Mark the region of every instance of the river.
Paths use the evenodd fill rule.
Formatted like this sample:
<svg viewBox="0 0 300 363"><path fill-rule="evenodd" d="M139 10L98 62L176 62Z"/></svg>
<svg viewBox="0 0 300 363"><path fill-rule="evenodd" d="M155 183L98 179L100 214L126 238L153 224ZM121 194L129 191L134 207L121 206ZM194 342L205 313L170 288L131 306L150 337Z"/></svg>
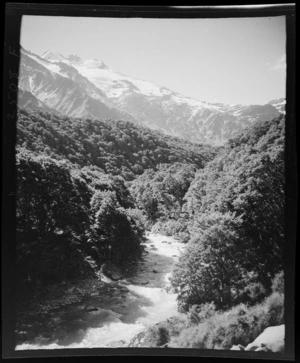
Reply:
<svg viewBox="0 0 300 363"><path fill-rule="evenodd" d="M16 350L80 348L126 347L134 336L151 326L172 316L180 316L177 310L176 295L170 289L169 277L171 276L173 267L184 248L183 244L170 237L158 234L148 233L142 258L135 267L135 276L127 280L122 280L118 282L106 281L111 293L107 295L94 294L80 303L72 304L60 309L55 313L55 317L51 319L51 323L42 325L39 333L31 340L16 346ZM86 306L91 306L90 312L86 310Z"/></svg>

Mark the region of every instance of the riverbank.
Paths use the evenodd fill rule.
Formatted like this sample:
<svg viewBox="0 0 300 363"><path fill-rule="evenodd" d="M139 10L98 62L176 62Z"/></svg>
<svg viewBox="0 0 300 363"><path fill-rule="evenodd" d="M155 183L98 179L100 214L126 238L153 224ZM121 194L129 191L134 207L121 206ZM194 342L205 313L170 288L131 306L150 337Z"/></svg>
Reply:
<svg viewBox="0 0 300 363"><path fill-rule="evenodd" d="M129 273L126 277L116 282L109 280L102 281L90 279L82 281L75 286L65 283L53 288L51 299L44 298L44 302L35 307L31 306L32 314L27 314L27 321L20 322L18 329L18 339L17 350L32 349L49 349L120 346L127 346L134 336L150 326L168 318L179 315L177 311L176 294L170 290L169 278L172 272L173 267L183 249L184 245L170 237L148 233L145 247L141 260L132 265Z"/></svg>

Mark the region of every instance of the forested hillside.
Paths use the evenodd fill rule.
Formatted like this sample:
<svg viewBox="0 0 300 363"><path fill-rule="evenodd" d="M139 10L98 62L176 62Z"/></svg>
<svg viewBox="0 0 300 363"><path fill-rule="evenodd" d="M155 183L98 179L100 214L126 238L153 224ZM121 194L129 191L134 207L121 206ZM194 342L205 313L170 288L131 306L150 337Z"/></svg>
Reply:
<svg viewBox="0 0 300 363"><path fill-rule="evenodd" d="M17 129L17 243L18 254L17 273L22 285L29 278L32 292L41 283L52 283L67 279L82 278L95 275L105 260L120 266L139 254L147 219L151 220L148 204L152 201L145 199L145 204L137 203L138 198L131 194L125 180L131 180L146 171L141 177L145 178L157 169L162 173L171 171L179 175L181 184L177 191L171 186L172 180L167 182L176 195L176 200L170 200L175 213L178 209L175 204L180 204L196 170L216 155L217 151L214 147L193 144L189 142L163 135L123 121L111 121L79 120L48 113L19 109ZM168 208L166 198L160 209ZM169 212L165 209L164 215L167 220Z"/></svg>
<svg viewBox="0 0 300 363"><path fill-rule="evenodd" d="M284 142L285 130L285 116L268 121L258 122L220 148L195 144L165 135L122 121L81 120L42 112L20 109L17 130L17 265L18 297L21 302L39 298L39 293L48 286L54 286L64 281L79 281L98 278L102 265L108 262L122 269L135 260L139 260L143 252L146 230L173 236L186 245L171 277L172 291L177 294L178 310L186 314L186 319L163 323L163 328L149 330L145 336L156 341L155 347L167 343L174 347L214 347L222 337L221 350L233 344L244 343L270 325L283 324L283 269L285 190ZM223 312L228 310L231 317L226 323ZM210 333L211 341L204 341ZM207 326L215 326L213 332ZM237 333L236 326L243 332ZM243 321L238 317L244 315Z"/></svg>
<svg viewBox="0 0 300 363"><path fill-rule="evenodd" d="M20 293L27 295L33 293L43 284L54 283L70 279L77 279L97 276L101 264L106 261L121 265L139 254L141 241L143 240L144 228L139 218L139 212L135 210L135 206L130 194L121 177L110 177L100 171L86 167L79 170L66 161L59 161L43 156L35 157L23 149L17 156L18 177L17 182L17 278L21 287Z"/></svg>
<svg viewBox="0 0 300 363"><path fill-rule="evenodd" d="M59 160L66 159L80 167L87 166L96 166L102 169L105 173L122 176L126 180L132 180L149 168L156 169L159 164L164 163L185 162L201 168L215 156L217 149L208 145L194 144L190 142L164 135L133 124L129 122L110 120L106 121L83 119L76 119L47 113L37 112L20 109L17 128L18 136L18 147L24 147L37 155L44 154Z"/></svg>
<svg viewBox="0 0 300 363"><path fill-rule="evenodd" d="M265 290L270 291L271 280L283 267L285 192L284 141L285 121L283 116L268 122L258 123L228 143L223 152L203 169L198 171L185 197L184 210L189 217L187 228L190 237L189 244L174 276L174 284L179 290L178 300L183 310L194 304L199 304L213 301L222 308L231 306L242 301L255 302ZM256 295L251 289L258 291Z"/></svg>
<svg viewBox="0 0 300 363"><path fill-rule="evenodd" d="M132 346L162 346L186 348L230 349L235 344L247 345L267 327L284 324L284 271L285 217L285 117L281 117L267 122L259 122L242 132L238 137L231 139L219 155L202 169L197 171L191 166L166 166L156 172L146 172L131 184L132 194L137 198L138 205L147 211L147 215L157 228L171 235L177 235L183 241L188 243L176 266L171 280L174 290L177 294L178 309L186 314L184 318L173 318L158 324L139 335L132 342Z"/></svg>
<svg viewBox="0 0 300 363"><path fill-rule="evenodd" d="M184 197L188 191L198 169L195 164L175 163L171 165L162 164L157 171L152 169L146 171L132 182L130 188L131 192L135 199L138 207L143 210L147 218L148 223L148 227L167 235L175 235L182 241L186 242L188 238L186 227L186 222L190 219L183 211L183 205L185 204Z"/></svg>

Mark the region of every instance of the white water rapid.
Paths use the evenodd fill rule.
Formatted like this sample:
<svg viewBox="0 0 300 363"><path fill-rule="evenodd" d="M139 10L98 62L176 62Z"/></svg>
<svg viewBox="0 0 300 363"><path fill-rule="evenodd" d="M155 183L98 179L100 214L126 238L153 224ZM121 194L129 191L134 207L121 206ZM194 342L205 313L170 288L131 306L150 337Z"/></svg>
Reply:
<svg viewBox="0 0 300 363"><path fill-rule="evenodd" d="M185 246L173 238L158 234L148 233L142 260L138 263L135 277L118 282L118 288L122 288L122 294L118 291L118 295L104 298L103 296L91 297L89 304L100 308L98 310L87 312L83 310L81 306L77 306L70 312L58 315L57 320L64 332L64 338L58 337L50 330L51 339L47 339L43 335L37 336L34 340L17 345L16 350L49 349L76 348L126 347L134 336L148 327L174 316L181 315L177 311L176 295L169 290L170 285L169 281L174 265Z"/></svg>

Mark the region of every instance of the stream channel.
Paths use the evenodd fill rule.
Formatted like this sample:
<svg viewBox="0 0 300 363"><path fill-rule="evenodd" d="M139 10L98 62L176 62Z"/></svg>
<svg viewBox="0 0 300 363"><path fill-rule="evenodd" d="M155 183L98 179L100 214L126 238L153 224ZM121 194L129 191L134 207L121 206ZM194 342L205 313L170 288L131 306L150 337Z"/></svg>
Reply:
<svg viewBox="0 0 300 363"><path fill-rule="evenodd" d="M151 326L172 316L179 316L180 314L177 310L176 294L171 291L169 280L174 266L185 245L177 241L172 237L165 236L158 234L148 233L142 258L136 265L135 276L127 280L123 279L117 282L105 281L111 292L106 295L94 294L81 302L65 306L56 311L51 323L42 327L40 334L31 340L16 346L16 350L45 349L80 348L126 347L134 336ZM87 310L87 306L93 307Z"/></svg>

